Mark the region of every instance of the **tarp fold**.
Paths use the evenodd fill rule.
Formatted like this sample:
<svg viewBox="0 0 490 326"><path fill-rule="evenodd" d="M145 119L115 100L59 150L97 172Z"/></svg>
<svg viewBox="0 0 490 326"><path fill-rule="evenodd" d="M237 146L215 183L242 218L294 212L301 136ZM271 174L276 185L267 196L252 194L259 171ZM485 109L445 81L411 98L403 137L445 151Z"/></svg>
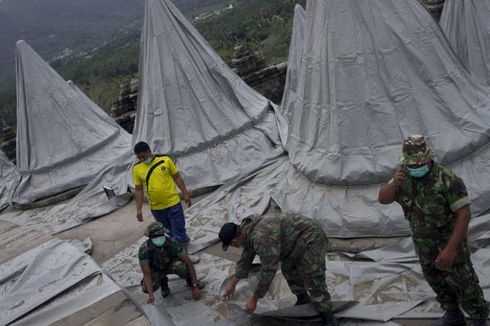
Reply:
<svg viewBox="0 0 490 326"><path fill-rule="evenodd" d="M17 165L22 177L20 184L14 193L13 202L20 204L31 204L39 200L88 184L97 174L111 166L115 160L122 160L131 150L131 136L108 115L72 83L64 81L25 41L18 41L16 55L17 79Z"/></svg>
<svg viewBox="0 0 490 326"><path fill-rule="evenodd" d="M190 188L198 188L219 185L238 176L244 176L274 159L282 153L282 149L274 109L270 101L248 86L228 67L211 47L169 0L147 0L145 6L145 16L141 40L140 63L140 82L138 102L138 109L133 136L133 143L144 141L148 142L154 152L170 155L176 159L186 182Z"/></svg>

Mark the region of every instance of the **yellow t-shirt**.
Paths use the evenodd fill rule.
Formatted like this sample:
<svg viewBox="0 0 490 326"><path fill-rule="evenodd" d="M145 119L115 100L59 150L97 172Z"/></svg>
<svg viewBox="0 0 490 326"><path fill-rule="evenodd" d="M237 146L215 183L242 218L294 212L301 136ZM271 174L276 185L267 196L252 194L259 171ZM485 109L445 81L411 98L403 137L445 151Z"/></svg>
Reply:
<svg viewBox="0 0 490 326"><path fill-rule="evenodd" d="M151 164L147 165L141 162L138 163L133 166L133 177L135 186L146 185L146 177L151 167L161 161L165 162L156 167L153 171L149 181L149 186L147 187L150 204L152 210L162 210L180 203L180 198L177 191L175 182L172 176L178 173L179 170L169 156L155 156Z"/></svg>

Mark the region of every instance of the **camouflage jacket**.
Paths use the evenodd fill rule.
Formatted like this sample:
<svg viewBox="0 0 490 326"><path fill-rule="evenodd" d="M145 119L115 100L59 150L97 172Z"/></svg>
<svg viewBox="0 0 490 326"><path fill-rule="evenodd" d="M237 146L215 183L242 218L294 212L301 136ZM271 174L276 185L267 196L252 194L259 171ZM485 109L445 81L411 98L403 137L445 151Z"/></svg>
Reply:
<svg viewBox="0 0 490 326"><path fill-rule="evenodd" d="M264 217L257 215L245 219L241 224L240 230L245 234L245 242L243 251L240 259L237 264L235 276L239 278L246 278L251 268L255 256L258 255L261 261L260 280L255 291L256 298L263 298L269 288L278 268L279 262L290 259L296 259L302 255L309 245L320 236L324 237L326 244L326 237L321 228L316 222L306 217L294 216L289 217L277 216Z"/></svg>
<svg viewBox="0 0 490 326"><path fill-rule="evenodd" d="M454 213L459 209L471 203L463 180L455 175L451 170L434 163L431 169L427 175L419 180L408 177L401 183L397 190L396 196L396 200L402 207L405 217L409 220L414 237L431 237L435 234L442 232L446 233L451 232L455 221L455 217Z"/></svg>
<svg viewBox="0 0 490 326"><path fill-rule="evenodd" d="M139 249L138 255L139 261L141 266L149 265L152 270L155 270L165 272L169 270L172 263L187 255L186 250L181 246L180 246L174 241L168 238L166 242L162 247L157 247L152 243L150 239L142 244Z"/></svg>

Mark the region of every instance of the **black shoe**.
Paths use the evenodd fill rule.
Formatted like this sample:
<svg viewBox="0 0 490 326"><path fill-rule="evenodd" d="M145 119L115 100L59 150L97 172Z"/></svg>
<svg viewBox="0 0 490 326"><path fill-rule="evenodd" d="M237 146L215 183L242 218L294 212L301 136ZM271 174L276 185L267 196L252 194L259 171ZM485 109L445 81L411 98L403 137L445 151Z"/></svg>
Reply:
<svg viewBox="0 0 490 326"><path fill-rule="evenodd" d="M307 293L296 294L297 300L294 306L299 306L304 304L311 303L311 299Z"/></svg>
<svg viewBox="0 0 490 326"><path fill-rule="evenodd" d="M161 281L160 284L161 290L161 294L163 298L165 298L169 296L171 292L168 286L168 278L167 276L163 276Z"/></svg>
<svg viewBox="0 0 490 326"><path fill-rule="evenodd" d="M432 326L462 326L466 325L465 319L464 315L460 309L456 310L447 311L442 318L432 323Z"/></svg>
<svg viewBox="0 0 490 326"><path fill-rule="evenodd" d="M332 312L328 312L330 313L320 313L320 316L322 320L322 325L325 326L337 326L339 325L337 320L334 316Z"/></svg>

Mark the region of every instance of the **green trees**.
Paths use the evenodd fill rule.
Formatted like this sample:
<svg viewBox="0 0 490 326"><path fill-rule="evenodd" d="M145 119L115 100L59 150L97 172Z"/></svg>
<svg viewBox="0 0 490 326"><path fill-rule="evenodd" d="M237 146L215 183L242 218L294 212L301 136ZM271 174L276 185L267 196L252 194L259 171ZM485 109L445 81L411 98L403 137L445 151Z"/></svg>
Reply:
<svg viewBox="0 0 490 326"><path fill-rule="evenodd" d="M234 46L238 43L245 44L253 51L259 51L270 65L287 60L295 3L305 5L306 0L297 1L293 0L203 0L207 6L204 12L211 12L232 3L235 8L196 22L195 26L224 60L230 62L233 55ZM113 102L117 99L119 91L119 85L130 78L137 76L138 69L139 36L141 31L136 28L126 32L91 54L76 58L50 63L66 80L71 80L79 87L95 102L105 110L109 110ZM5 124L15 127L15 87L12 83L8 90L0 94L0 128ZM196 1L182 0L180 6L189 6L184 12L191 16L198 11L193 11ZM199 4L202 13L203 4Z"/></svg>
<svg viewBox="0 0 490 326"><path fill-rule="evenodd" d="M305 0L298 1L290 0L270 0L266 1L260 0L246 0L242 1L237 1L233 10L228 11L221 15L212 17L196 23L196 27L225 61L230 61L233 54L233 48L238 43L243 43L253 50L257 50L262 53L269 64L273 64L287 59L294 11L294 6L298 3L305 6Z"/></svg>

